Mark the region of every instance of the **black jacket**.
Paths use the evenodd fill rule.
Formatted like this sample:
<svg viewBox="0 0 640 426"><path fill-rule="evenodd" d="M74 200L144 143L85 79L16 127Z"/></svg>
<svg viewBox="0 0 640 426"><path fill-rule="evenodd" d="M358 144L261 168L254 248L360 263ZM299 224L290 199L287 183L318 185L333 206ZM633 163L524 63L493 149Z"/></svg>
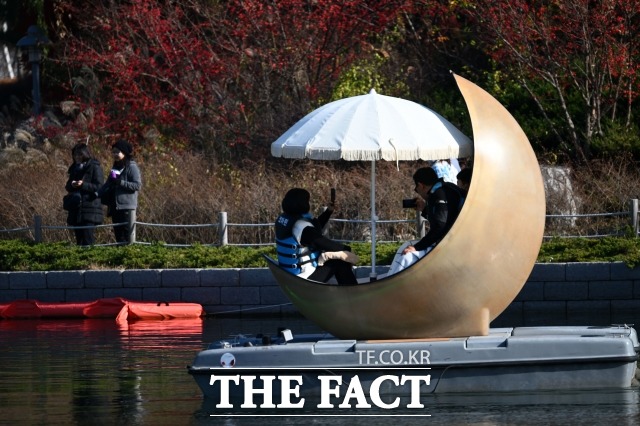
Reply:
<svg viewBox="0 0 640 426"><path fill-rule="evenodd" d="M312 248L319 251L331 252L336 251L351 251L350 246L332 240L327 238L322 235L322 230L328 221L332 213L332 210L326 210L317 218L312 220L313 226L306 227L302 232L301 237L301 244Z"/></svg>
<svg viewBox="0 0 640 426"><path fill-rule="evenodd" d="M457 218L464 201L463 193L455 184L439 179L430 192L424 209L421 214L426 219L429 221L429 231L419 242L414 245L415 249L419 251L426 249L435 243L439 242L447 233Z"/></svg>
<svg viewBox="0 0 640 426"><path fill-rule="evenodd" d="M72 164L68 170L69 177L64 188L69 192L79 192L81 196L81 202L78 208L69 211L67 221L69 225L74 225L87 223L96 224L101 224L103 221L103 211L100 199L96 198L95 194L104 182L103 171L98 161L93 159L81 164ZM70 182L79 180L83 181L81 188L73 188Z"/></svg>

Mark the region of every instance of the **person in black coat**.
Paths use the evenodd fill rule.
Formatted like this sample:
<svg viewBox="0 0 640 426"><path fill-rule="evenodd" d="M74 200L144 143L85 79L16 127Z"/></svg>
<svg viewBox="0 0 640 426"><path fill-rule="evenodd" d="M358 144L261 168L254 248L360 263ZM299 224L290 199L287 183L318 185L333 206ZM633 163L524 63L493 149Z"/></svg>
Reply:
<svg viewBox="0 0 640 426"><path fill-rule="evenodd" d="M93 226L103 223L103 212L100 200L94 195L104 182L104 177L101 165L92 155L86 143L78 143L72 149L73 164L68 168L68 178L65 187L68 193L65 197L64 208L68 211L67 224L74 227ZM78 245L85 246L92 245L96 242L94 238L95 230L94 226L89 228L74 229L75 238Z"/></svg>
<svg viewBox="0 0 640 426"><path fill-rule="evenodd" d="M415 185L415 191L420 197L416 198L416 204L415 208L429 223L429 229L425 236L416 243L410 242L401 246L395 257L388 274L394 274L408 267L427 254L448 232L457 218L465 200L465 194L456 184L445 182L443 178L439 178L435 170L430 167L424 167L419 169L414 173L413 178Z"/></svg>

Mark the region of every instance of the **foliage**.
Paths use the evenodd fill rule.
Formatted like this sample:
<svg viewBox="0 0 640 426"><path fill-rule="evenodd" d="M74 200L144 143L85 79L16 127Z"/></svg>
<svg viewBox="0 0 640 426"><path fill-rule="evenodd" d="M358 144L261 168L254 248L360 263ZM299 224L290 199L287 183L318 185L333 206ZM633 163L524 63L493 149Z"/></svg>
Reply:
<svg viewBox="0 0 640 426"><path fill-rule="evenodd" d="M76 28L68 37L61 41L65 46L65 53L59 60L62 67L67 67L71 79L66 83L74 92L76 101L84 104L82 108L95 111L86 132L96 135L115 133L136 140L155 129L178 142L183 142L184 137L194 136L198 123L215 111L218 120L235 121L234 105L221 105L220 99L225 98L224 93L218 93L221 97L216 99L217 81L224 80L222 62L209 47L204 36L211 28L204 16L189 8L173 7L163 2L143 0L134 2L122 2L100 1L89 4L71 1L61 4L61 14L75 16L82 13L93 18L72 21ZM155 141L146 141L153 146L145 147L153 152Z"/></svg>
<svg viewBox="0 0 640 426"><path fill-rule="evenodd" d="M640 265L640 238L616 238L609 237L597 239L554 239L543 244L539 254L538 261L544 263L555 262L559 263L572 262L608 262L619 261L623 262L632 268Z"/></svg>
<svg viewBox="0 0 640 426"><path fill-rule="evenodd" d="M605 126L605 134L595 136L592 142L592 151L597 158L609 158L618 156L622 153L628 153L635 158L640 158L640 141L638 137L640 130L637 124L634 123L628 126L624 126L617 122L606 121Z"/></svg>
<svg viewBox="0 0 640 426"><path fill-rule="evenodd" d="M342 73L335 89L329 101L334 101L348 97L366 94L373 89L380 94L405 98L407 97L408 87L400 80L391 80L380 74L379 70L387 60L383 55L376 54L373 58L360 61L354 64Z"/></svg>
<svg viewBox="0 0 640 426"><path fill-rule="evenodd" d="M17 240L2 240L0 244L0 270L7 271L83 270L90 269L143 269L166 268L227 268L260 266L266 266L261 254L275 255L274 249L245 249L238 247L228 246L219 248L196 245L186 248L168 247L162 244L94 247L80 247L67 243L52 243L38 244Z"/></svg>
<svg viewBox="0 0 640 426"><path fill-rule="evenodd" d="M2 10L8 22L7 38L14 41L35 19L53 42L42 65L46 108L59 114L36 119L39 139L52 139L61 132L79 140L88 137L107 146L118 136L127 136L146 153L154 155L177 150L200 152L214 165L227 162L234 165L248 157L254 159L267 154L270 142L309 111L323 102L380 87L381 93L404 97L430 107L470 134L466 110L449 73L450 69L486 88L512 111L527 133L538 155L582 161L592 156L609 155L622 149L638 154L638 135L635 129L640 45L635 38L640 24L640 0L594 2L587 0L551 1L517 0L493 1L397 0L382 2L355 2L339 0L244 0L134 1L30 0L4 3ZM63 127L52 126L58 119Z"/></svg>
<svg viewBox="0 0 640 426"><path fill-rule="evenodd" d="M67 23L73 29L61 43L65 46L57 62L70 78L66 83L73 89L77 101L93 111L93 119L86 131L97 135L122 134L138 142L152 152L158 143L173 143L202 151L223 161L235 150L260 149L260 141L273 139L293 117L299 118L319 96L328 96L344 67L366 53L369 37L386 29L404 9L404 0L368 3L334 0L288 0L272 1L252 0L169 2L146 0L127 2L104 0L90 3L70 0L60 2L59 13L63 22L65 16L84 17ZM166 140L149 139L159 132Z"/></svg>
<svg viewBox="0 0 640 426"><path fill-rule="evenodd" d="M87 248L79 247L66 243L47 243L37 244L20 240L0 240L0 271L38 271L104 269L161 269L184 268L241 268L266 267L265 255L276 258L274 246L258 248L230 246L216 247L197 245L186 248L168 247L162 244L95 247ZM640 238L567 239L552 239L542 244L538 259L540 263L591 262L623 262L630 267L640 266ZM389 265L399 245L385 243L376 246L378 265ZM371 265L370 244L356 243L351 247L360 258L360 265Z"/></svg>
<svg viewBox="0 0 640 426"><path fill-rule="evenodd" d="M640 2L636 0L620 0L601 2L586 0L556 0L541 2L526 0L510 0L497 3L489 0L483 0L468 9L486 31L483 40L495 61L510 79L518 81L537 105L544 120L558 139L567 143L574 158L584 161L591 156L591 142L595 136L604 134L603 119L619 121L628 127L632 122L632 107L640 89L637 77L640 46L634 39L640 27Z"/></svg>
<svg viewBox="0 0 640 426"><path fill-rule="evenodd" d="M30 271L108 269L211 268L237 268L266 267L265 255L276 258L275 247L251 248L234 246L216 247L197 245L184 248L168 247L162 244L90 247L80 247L67 243L48 243L38 244L22 240L0 240L0 271ZM369 246L357 243L353 249L361 256L362 262L368 262L371 255L364 252Z"/></svg>

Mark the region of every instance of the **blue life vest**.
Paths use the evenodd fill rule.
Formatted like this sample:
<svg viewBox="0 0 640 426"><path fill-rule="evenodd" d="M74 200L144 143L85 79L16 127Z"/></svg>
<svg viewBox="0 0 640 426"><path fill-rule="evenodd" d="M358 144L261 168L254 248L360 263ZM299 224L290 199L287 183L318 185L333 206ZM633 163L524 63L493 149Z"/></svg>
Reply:
<svg viewBox="0 0 640 426"><path fill-rule="evenodd" d="M276 237L276 247L279 266L295 275L299 275L303 270L303 265L310 263L314 268L317 267L317 262L320 252L311 250L310 248L302 246L296 239L293 233L294 225L301 220L309 223L308 227L313 225L310 220L311 216L306 214L301 217L295 217L285 214L281 214L278 218L275 225Z"/></svg>

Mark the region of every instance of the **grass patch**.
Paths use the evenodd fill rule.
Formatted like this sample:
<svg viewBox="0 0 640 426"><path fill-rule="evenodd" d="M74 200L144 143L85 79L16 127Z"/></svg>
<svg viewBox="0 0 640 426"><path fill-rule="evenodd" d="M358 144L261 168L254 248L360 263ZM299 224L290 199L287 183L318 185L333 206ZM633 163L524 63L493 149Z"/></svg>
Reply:
<svg viewBox="0 0 640 426"><path fill-rule="evenodd" d="M66 242L36 244L30 241L16 240L0 240L0 271L40 271L118 269L167 269L190 268L241 268L266 267L265 255L276 258L275 248L271 246L258 248L252 247L230 246L220 247L197 245L186 247L169 247L163 244L93 247L80 247ZM543 242L537 261L541 263L594 262L623 262L631 268L640 265L640 238L609 237L596 239L578 238L560 238ZM376 248L376 263L381 266L390 264L399 244L379 244ZM360 265L371 265L371 245L363 243L352 243L352 249L360 258Z"/></svg>

